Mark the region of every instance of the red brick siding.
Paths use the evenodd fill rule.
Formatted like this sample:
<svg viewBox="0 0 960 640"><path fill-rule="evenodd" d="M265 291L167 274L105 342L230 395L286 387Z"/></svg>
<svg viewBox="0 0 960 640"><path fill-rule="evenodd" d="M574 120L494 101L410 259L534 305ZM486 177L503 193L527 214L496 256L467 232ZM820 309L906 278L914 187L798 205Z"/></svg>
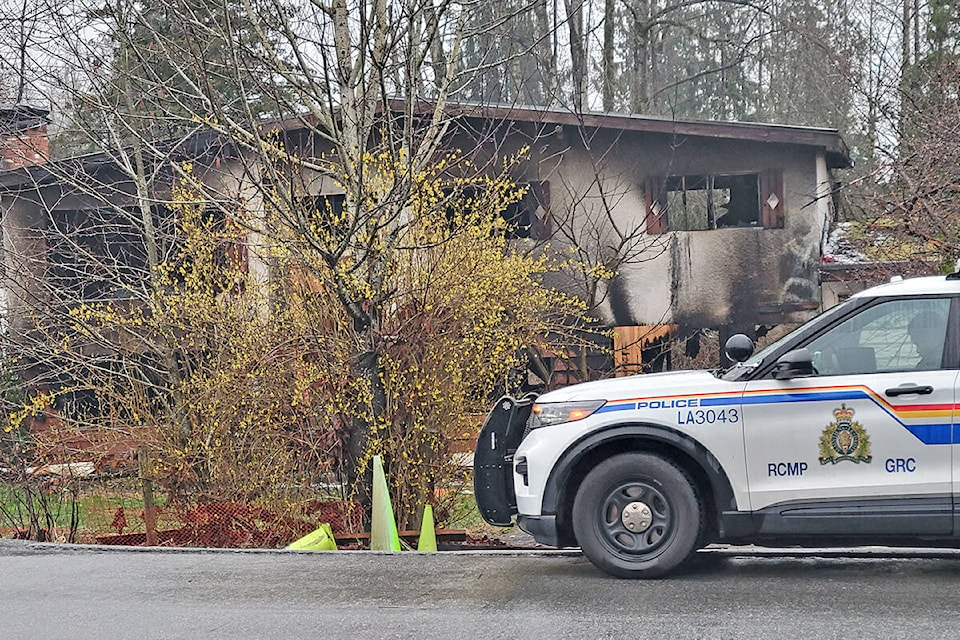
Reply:
<svg viewBox="0 0 960 640"><path fill-rule="evenodd" d="M11 134L0 138L0 170L7 170L39 164L47 161L49 157L49 145L47 135L47 126L43 125L17 134Z"/></svg>

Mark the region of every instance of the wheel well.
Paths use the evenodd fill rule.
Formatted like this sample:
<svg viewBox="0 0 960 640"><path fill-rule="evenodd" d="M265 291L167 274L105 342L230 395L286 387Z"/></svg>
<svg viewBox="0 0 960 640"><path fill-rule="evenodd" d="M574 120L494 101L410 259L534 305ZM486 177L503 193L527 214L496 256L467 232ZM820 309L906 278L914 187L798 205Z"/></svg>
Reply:
<svg viewBox="0 0 960 640"><path fill-rule="evenodd" d="M705 528L708 538L715 538L718 532L718 513L714 488L702 466L689 454L668 443L640 436L632 436L611 439L600 444L584 454L571 469L559 495L557 517L557 528L559 541L562 546L573 546L577 544L573 531L572 522L573 501L579 487L586 475L602 461L619 454L631 452L644 452L653 453L669 460L684 471L693 480L697 492L703 502L707 519Z"/></svg>

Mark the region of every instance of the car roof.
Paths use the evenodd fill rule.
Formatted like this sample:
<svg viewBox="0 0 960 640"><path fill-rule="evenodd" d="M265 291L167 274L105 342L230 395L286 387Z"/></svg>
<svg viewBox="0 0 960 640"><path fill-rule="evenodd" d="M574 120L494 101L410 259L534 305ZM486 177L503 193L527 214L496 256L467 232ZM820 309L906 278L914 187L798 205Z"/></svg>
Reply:
<svg viewBox="0 0 960 640"><path fill-rule="evenodd" d="M943 275L904 279L895 277L888 283L873 287L854 294L854 298L889 296L947 294L955 294L960 293L960 278L952 273L949 277Z"/></svg>

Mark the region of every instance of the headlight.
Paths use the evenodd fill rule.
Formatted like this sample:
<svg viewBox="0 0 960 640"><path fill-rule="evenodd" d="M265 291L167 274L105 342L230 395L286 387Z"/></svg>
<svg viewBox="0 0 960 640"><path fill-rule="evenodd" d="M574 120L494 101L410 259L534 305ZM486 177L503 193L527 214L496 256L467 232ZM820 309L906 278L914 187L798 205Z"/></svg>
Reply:
<svg viewBox="0 0 960 640"><path fill-rule="evenodd" d="M602 400L543 403L534 403L529 421L529 428L532 429L580 420L592 414L604 405L606 401Z"/></svg>

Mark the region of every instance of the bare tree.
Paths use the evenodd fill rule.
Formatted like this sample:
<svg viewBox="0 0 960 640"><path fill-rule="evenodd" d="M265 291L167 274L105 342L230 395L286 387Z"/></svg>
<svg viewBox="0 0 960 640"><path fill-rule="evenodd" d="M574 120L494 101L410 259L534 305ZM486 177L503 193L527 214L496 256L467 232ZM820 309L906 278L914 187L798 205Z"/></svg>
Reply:
<svg viewBox="0 0 960 640"><path fill-rule="evenodd" d="M215 319L199 315L189 321L172 302L187 291L217 308L238 296L247 302L250 323L288 311L295 303L275 282L298 282L297 305L321 297L317 345L299 365L312 372L320 361L329 369L313 381L328 386L334 361L347 385L325 390L341 403L325 415L340 431L349 482L362 470L371 435L408 415L418 433L428 433L415 412L398 412L394 368L407 335L430 336L428 331L408 333L420 285L398 265L427 263L431 252L469 237L488 243L493 235L468 235L469 218L455 225L459 212L520 197L479 178L500 178L504 159L461 157L443 147L452 122L446 106L452 91L466 81L460 57L464 41L475 36L465 21L472 4L448 1L335 0L292 7L280 1L130 3L118 0L105 7L75 5L57 17L62 37L56 55L75 62L70 82L57 86L74 107L61 130L73 146L94 153L22 173L23 188L37 191L5 218L10 260L29 265L11 278L18 320L27 331L19 347L32 353L29 376L66 396L95 373L119 380L157 416L173 425L185 443L210 430L191 388L198 367L221 350ZM184 255L183 210L202 204L202 219L214 235L239 227L242 237L220 243L220 263L202 252L209 264L244 263L247 277L239 280L216 276L207 282L194 273L200 258ZM469 368L484 383L465 381L474 410L483 409L492 386L507 383L479 367ZM288 368L278 377L298 389L307 375ZM422 228L431 215L447 221L425 236ZM550 304L527 320L553 322ZM100 35L99 39L69 37L80 26ZM97 406L121 406L121 393L106 400L101 393ZM276 346L288 364L295 345ZM126 326L124 318L139 318L149 329ZM499 369L513 362L513 354L499 354ZM119 418L130 420L136 412L118 408ZM431 308L451 323L449 308ZM73 346L58 351L56 336ZM421 462L428 469L436 460L426 455ZM107 327L109 317L122 327Z"/></svg>

